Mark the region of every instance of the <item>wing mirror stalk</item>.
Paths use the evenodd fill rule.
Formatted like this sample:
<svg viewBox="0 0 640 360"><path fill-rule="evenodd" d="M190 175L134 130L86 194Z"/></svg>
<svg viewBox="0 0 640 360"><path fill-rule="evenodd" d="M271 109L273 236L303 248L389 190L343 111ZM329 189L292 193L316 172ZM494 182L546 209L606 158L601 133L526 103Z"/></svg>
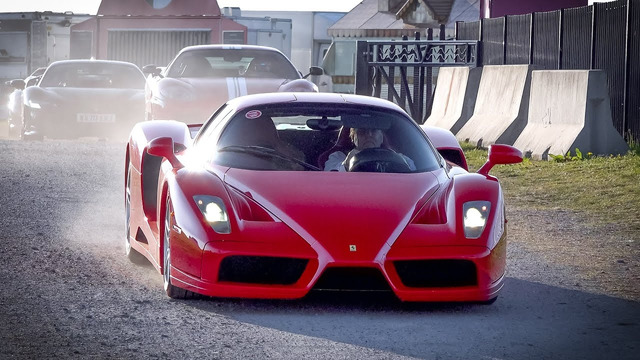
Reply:
<svg viewBox="0 0 640 360"><path fill-rule="evenodd" d="M523 156L521 151L516 148L512 146L500 144L496 144L489 146L488 155L488 159L486 163L478 170L478 173L487 176L494 165L505 164L512 164L519 163L523 161Z"/></svg>
<svg viewBox="0 0 640 360"><path fill-rule="evenodd" d="M149 144L147 148L147 153L156 156L166 158L171 164L174 168L178 169L183 167L182 163L178 159L175 154L173 138L169 137L159 137L152 140Z"/></svg>

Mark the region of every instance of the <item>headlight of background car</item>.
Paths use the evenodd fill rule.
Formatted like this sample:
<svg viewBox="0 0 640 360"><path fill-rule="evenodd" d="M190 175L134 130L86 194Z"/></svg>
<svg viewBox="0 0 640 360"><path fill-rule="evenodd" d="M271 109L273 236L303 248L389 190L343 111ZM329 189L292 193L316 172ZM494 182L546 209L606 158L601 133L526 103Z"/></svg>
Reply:
<svg viewBox="0 0 640 360"><path fill-rule="evenodd" d="M160 93L163 98L167 99L183 101L188 101L193 100L193 95L190 89L184 86L164 86L160 88ZM171 84L174 85L176 84Z"/></svg>
<svg viewBox="0 0 640 360"><path fill-rule="evenodd" d="M29 100L24 104L28 107L34 109L41 109L41 106L39 102L36 102L32 100Z"/></svg>
<svg viewBox="0 0 640 360"><path fill-rule="evenodd" d="M480 237L485 227L490 211L490 202L486 201L473 201L464 203L463 208L463 217L465 238L475 239Z"/></svg>
<svg viewBox="0 0 640 360"><path fill-rule="evenodd" d="M206 222L210 224L214 231L221 234L229 234L231 230L227 210L221 198L207 195L197 195L193 197L196 204L202 213Z"/></svg>

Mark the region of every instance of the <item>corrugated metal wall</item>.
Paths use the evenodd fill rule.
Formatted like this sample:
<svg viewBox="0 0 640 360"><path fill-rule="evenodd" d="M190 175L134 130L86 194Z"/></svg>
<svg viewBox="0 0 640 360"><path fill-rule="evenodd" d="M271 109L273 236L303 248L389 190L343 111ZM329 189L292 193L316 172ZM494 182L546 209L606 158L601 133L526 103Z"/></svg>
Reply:
<svg viewBox="0 0 640 360"><path fill-rule="evenodd" d="M561 50L560 45L561 23L561 10L558 11L535 13L533 17L532 60L532 64L536 65L544 69L560 69L560 58Z"/></svg>
<svg viewBox="0 0 640 360"><path fill-rule="evenodd" d="M626 0L606 3L597 3L593 4L595 12L594 37L593 69L604 69L607 73L612 114L614 126L622 134L626 133L623 127L625 83L625 58L626 32L627 14L627 7Z"/></svg>
<svg viewBox="0 0 640 360"><path fill-rule="evenodd" d="M482 19L482 46L481 50L482 56L481 55L483 65L500 65L505 64L504 51L504 43L505 17L499 18Z"/></svg>
<svg viewBox="0 0 640 360"><path fill-rule="evenodd" d="M561 69L590 69L591 63L592 33L592 16L593 10L592 6L575 8L563 10L562 47L562 54Z"/></svg>
<svg viewBox="0 0 640 360"><path fill-rule="evenodd" d="M484 19L480 27L482 56L477 65L526 64L535 64L547 69L600 69L606 71L608 79L608 89L614 127L628 139L640 140L640 0L619 0L607 3L596 3L590 6L533 14L533 32L527 28L528 19L521 15L510 16L492 19ZM467 40L473 36L473 29L477 28L476 21L468 24L461 23L457 24L457 40ZM526 34L530 35L531 49L527 47ZM502 30L506 29L506 38Z"/></svg>
<svg viewBox="0 0 640 360"><path fill-rule="evenodd" d="M166 66L183 47L193 45L210 44L210 30L206 29L202 30L144 30L140 31L136 30L108 30L108 44L107 55L108 59L113 60L127 61L135 64L141 67L148 64L154 64L158 66Z"/></svg>
<svg viewBox="0 0 640 360"><path fill-rule="evenodd" d="M456 22L456 40L468 40L479 41L481 38L481 21L476 21L472 22Z"/></svg>
<svg viewBox="0 0 640 360"><path fill-rule="evenodd" d="M531 42L531 28L532 14L526 14L524 15L517 15L506 17L506 33L505 56L505 64L527 64L530 62Z"/></svg>

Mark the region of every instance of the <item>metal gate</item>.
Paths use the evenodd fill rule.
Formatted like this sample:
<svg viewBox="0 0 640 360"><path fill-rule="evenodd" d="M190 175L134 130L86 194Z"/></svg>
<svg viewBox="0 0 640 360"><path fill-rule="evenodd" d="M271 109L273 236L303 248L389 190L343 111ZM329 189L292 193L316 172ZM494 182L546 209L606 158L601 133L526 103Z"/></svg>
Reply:
<svg viewBox="0 0 640 360"><path fill-rule="evenodd" d="M434 91L434 79L437 75L437 69L441 67L460 66L476 67L478 56L478 41L411 40L399 41L358 41L356 53L356 67L355 90L356 94L372 96L389 100L404 108L417 123L422 124L429 115Z"/></svg>

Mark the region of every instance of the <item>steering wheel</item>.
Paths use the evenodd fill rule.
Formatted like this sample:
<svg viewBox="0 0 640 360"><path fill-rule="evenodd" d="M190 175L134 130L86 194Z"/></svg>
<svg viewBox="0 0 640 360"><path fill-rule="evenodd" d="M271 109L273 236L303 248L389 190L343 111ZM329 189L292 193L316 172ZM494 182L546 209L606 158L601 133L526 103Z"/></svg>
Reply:
<svg viewBox="0 0 640 360"><path fill-rule="evenodd" d="M346 170L350 172L372 172L395 173L404 173L411 172L411 170L405 159L401 155L390 149L380 148L368 148L350 156L346 161L347 165Z"/></svg>

